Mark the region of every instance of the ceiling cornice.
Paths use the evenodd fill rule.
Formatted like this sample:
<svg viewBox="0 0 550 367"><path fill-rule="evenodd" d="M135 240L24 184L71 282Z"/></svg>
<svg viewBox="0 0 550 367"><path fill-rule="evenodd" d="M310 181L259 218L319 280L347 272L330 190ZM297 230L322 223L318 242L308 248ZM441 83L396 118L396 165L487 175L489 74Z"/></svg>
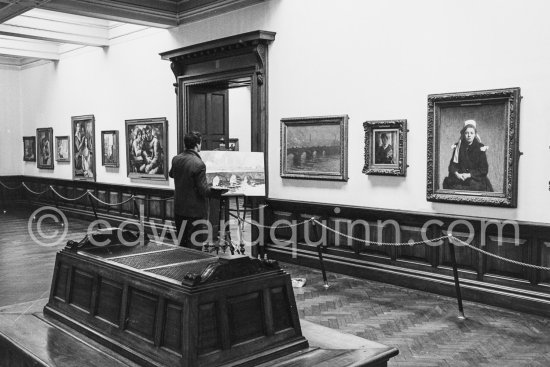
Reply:
<svg viewBox="0 0 550 367"><path fill-rule="evenodd" d="M0 23L4 22L38 6L42 5L51 0L23 0L19 1L11 0L0 0Z"/></svg>
<svg viewBox="0 0 550 367"><path fill-rule="evenodd" d="M155 1L151 0L131 1L107 0L53 0L42 5L42 9L62 12L72 14L130 23L161 28L168 28L177 26L176 13L177 8L175 0L161 0Z"/></svg>
<svg viewBox="0 0 550 367"><path fill-rule="evenodd" d="M264 2L266 0L190 0L188 1L179 1L178 3L177 24L179 25L222 14L231 11Z"/></svg>

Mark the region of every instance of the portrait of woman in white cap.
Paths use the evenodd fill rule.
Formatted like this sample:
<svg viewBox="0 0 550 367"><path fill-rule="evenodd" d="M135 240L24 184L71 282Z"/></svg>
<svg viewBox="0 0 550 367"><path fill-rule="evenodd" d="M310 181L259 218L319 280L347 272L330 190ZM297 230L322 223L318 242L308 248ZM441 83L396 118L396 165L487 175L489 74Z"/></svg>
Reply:
<svg viewBox="0 0 550 367"><path fill-rule="evenodd" d="M486 153L488 149L482 142L477 132L477 124L475 120L465 120L464 126L461 130L461 136L459 140L453 147L453 151L448 170L448 175L443 181L443 188L459 190L492 192L493 188L489 179L487 176L488 172L488 165Z"/></svg>

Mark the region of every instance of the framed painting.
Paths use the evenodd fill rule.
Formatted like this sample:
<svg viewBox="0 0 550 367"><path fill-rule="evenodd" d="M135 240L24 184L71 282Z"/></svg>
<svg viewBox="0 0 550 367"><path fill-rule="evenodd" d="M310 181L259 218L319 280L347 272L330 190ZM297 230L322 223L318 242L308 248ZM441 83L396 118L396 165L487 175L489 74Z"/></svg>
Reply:
<svg viewBox="0 0 550 367"><path fill-rule="evenodd" d="M281 162L280 169L282 178L289 178L348 181L348 160L347 151L348 139L347 135L348 127L348 116L343 114L338 116L287 118L281 119Z"/></svg>
<svg viewBox="0 0 550 367"><path fill-rule="evenodd" d="M101 131L101 136L102 165L109 167L119 167L119 130L112 130L110 131Z"/></svg>
<svg viewBox="0 0 550 367"><path fill-rule="evenodd" d="M56 136L55 139L55 160L58 162L70 162L70 141L69 136Z"/></svg>
<svg viewBox="0 0 550 367"><path fill-rule="evenodd" d="M27 137L23 137L23 143L24 153L23 160L26 161L35 162L36 160L36 137L34 136L25 136Z"/></svg>
<svg viewBox="0 0 550 367"><path fill-rule="evenodd" d="M226 150L233 151L239 151L239 139L237 138L230 138L229 141L228 145L228 149Z"/></svg>
<svg viewBox="0 0 550 367"><path fill-rule="evenodd" d="M53 128L39 128L36 130L37 138L36 137L37 145L37 167L40 169L54 169L54 165L53 144Z"/></svg>
<svg viewBox="0 0 550 367"><path fill-rule="evenodd" d="M147 119L125 120L126 133L127 171L128 177L135 178L164 180L168 180L168 150L167 129L168 127L166 118L151 118Z"/></svg>
<svg viewBox="0 0 550 367"><path fill-rule="evenodd" d="M371 175L405 176L407 165L406 161L407 155L407 120L380 120L378 121L366 121L363 125L365 133L365 148L364 155L365 161L363 173Z"/></svg>
<svg viewBox="0 0 550 367"><path fill-rule="evenodd" d="M95 149L95 119L93 115L85 115L71 117L73 138L73 150L72 154L73 158L73 180L82 180L95 181L96 177L96 163L95 158L96 154Z"/></svg>
<svg viewBox="0 0 550 367"><path fill-rule="evenodd" d="M519 148L519 132L520 88L509 88L493 90L428 95L427 200L437 202L444 202L505 207L517 207L517 192Z"/></svg>

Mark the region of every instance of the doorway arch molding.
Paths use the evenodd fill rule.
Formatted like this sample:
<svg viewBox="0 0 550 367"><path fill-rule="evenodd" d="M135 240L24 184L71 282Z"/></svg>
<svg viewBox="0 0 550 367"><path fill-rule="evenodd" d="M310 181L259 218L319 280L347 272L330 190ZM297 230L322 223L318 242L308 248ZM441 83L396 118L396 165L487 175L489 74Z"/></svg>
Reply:
<svg viewBox="0 0 550 367"><path fill-rule="evenodd" d="M162 58L171 62L171 68L176 78L174 85L177 96L177 114L178 154L183 150L183 137L189 130L187 99L189 87L202 84L227 82L240 78L248 78L251 82L251 151L264 152L265 166L267 172L267 146L268 138L267 134L268 112L267 88L268 76L268 46L275 38L275 32L258 30L184 47L161 53Z"/></svg>

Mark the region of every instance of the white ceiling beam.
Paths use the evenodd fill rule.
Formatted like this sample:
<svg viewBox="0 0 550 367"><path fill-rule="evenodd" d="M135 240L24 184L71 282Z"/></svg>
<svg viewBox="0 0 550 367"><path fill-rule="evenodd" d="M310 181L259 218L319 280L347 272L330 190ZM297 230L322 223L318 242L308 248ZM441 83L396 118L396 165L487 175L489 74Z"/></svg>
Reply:
<svg viewBox="0 0 550 367"><path fill-rule="evenodd" d="M109 30L109 21L63 14L37 9L33 9L24 14L9 20L0 26L0 35L17 36L27 38L63 43L69 43L90 46L107 46L109 42L108 40Z"/></svg>
<svg viewBox="0 0 550 367"><path fill-rule="evenodd" d="M61 43L67 43L91 46L106 46L109 44L109 40L105 37L80 34L65 33L51 30L27 27L8 24L0 24L0 35L19 37Z"/></svg>
<svg viewBox="0 0 550 367"><path fill-rule="evenodd" d="M4 37L0 38L0 55L7 55L19 57L36 58L51 60L60 60L59 47L57 44L45 42L32 42Z"/></svg>

